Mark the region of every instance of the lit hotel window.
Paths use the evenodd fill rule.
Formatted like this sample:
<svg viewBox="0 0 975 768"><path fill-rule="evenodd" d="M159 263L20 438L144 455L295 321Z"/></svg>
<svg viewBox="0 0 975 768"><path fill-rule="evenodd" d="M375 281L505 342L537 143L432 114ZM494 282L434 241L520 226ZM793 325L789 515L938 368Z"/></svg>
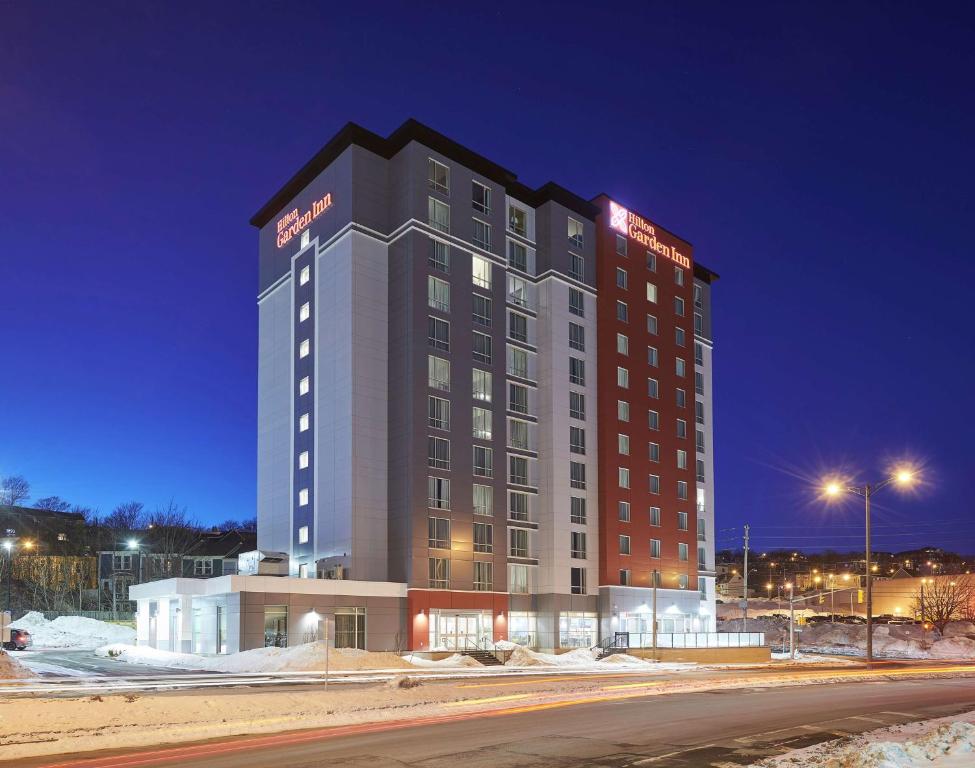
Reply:
<svg viewBox="0 0 975 768"><path fill-rule="evenodd" d="M303 322L309 319L310 315L310 302L306 302L300 307L299 314L299 322Z"/></svg>
<svg viewBox="0 0 975 768"><path fill-rule="evenodd" d="M310 381L307 375L300 380L299 385L299 395L305 395L309 393L310 387Z"/></svg>
<svg viewBox="0 0 975 768"><path fill-rule="evenodd" d="M309 451L302 451L299 455L298 463L299 469L303 469L308 468L309 464Z"/></svg>
<svg viewBox="0 0 975 768"><path fill-rule="evenodd" d="M307 543L309 539L309 530L308 526L301 526L298 531L298 542L302 544Z"/></svg>
<svg viewBox="0 0 975 768"><path fill-rule="evenodd" d="M298 498L299 502L299 506L306 506L309 501L309 493L308 489L301 489L299 492L299 496Z"/></svg>
<svg viewBox="0 0 975 768"><path fill-rule="evenodd" d="M309 430L310 420L310 415L306 413L302 414L299 420L299 431L303 432Z"/></svg>
<svg viewBox="0 0 975 768"><path fill-rule="evenodd" d="M648 282L647 285L647 300L653 303L657 303L657 288L655 284Z"/></svg>
<svg viewBox="0 0 975 768"><path fill-rule="evenodd" d="M300 270L299 284L303 286L310 281L310 266L305 266Z"/></svg>
<svg viewBox="0 0 975 768"><path fill-rule="evenodd" d="M310 342L307 338L301 341L299 349L299 357L303 358L307 357L310 353Z"/></svg>

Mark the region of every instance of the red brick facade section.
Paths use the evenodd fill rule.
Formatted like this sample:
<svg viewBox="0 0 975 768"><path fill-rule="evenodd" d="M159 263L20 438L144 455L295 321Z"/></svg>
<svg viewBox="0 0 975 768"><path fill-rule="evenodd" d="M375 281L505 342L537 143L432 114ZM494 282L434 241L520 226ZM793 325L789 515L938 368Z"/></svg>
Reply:
<svg viewBox="0 0 975 768"><path fill-rule="evenodd" d="M407 606L408 648L418 651L429 650L429 625L431 610L464 612L479 611L492 611L493 637L494 643L508 638L508 623L509 597L506 593L486 592L459 592L444 590L429 590L409 589L407 593Z"/></svg>

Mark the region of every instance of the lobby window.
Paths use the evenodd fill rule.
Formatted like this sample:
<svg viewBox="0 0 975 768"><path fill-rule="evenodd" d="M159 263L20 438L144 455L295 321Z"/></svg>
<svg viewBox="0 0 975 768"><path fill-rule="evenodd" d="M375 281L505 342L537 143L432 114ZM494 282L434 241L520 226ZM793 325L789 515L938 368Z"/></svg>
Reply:
<svg viewBox="0 0 975 768"><path fill-rule="evenodd" d="M583 280L584 274L584 260L582 256L570 252L569 257L569 264L568 271L570 277L580 281Z"/></svg>
<svg viewBox="0 0 975 768"><path fill-rule="evenodd" d="M570 391L569 396L569 411L570 417L582 420L585 420L585 395L581 393Z"/></svg>
<svg viewBox="0 0 975 768"><path fill-rule="evenodd" d="M679 297L675 297L674 303L675 307L675 315L683 317L685 313L685 306L683 298Z"/></svg>
<svg viewBox="0 0 975 768"><path fill-rule="evenodd" d="M678 499L683 500L688 500L688 485L686 481L680 480L677 483L677 495Z"/></svg>
<svg viewBox="0 0 975 768"><path fill-rule="evenodd" d="M509 400L508 409L514 413L528 414L528 391L527 387L509 382Z"/></svg>
<svg viewBox="0 0 975 768"><path fill-rule="evenodd" d="M508 226L511 231L520 236L527 236L527 213L524 209L509 203L508 210Z"/></svg>
<svg viewBox="0 0 975 768"><path fill-rule="evenodd" d="M430 548L443 549L450 549L450 519L431 517L428 520L428 545Z"/></svg>
<svg viewBox="0 0 975 768"><path fill-rule="evenodd" d="M677 465L678 469L687 469L687 451L682 449L677 449Z"/></svg>
<svg viewBox="0 0 975 768"><path fill-rule="evenodd" d="M688 561L689 557L688 550L688 545L685 543L678 543L678 560L684 562Z"/></svg>
<svg viewBox="0 0 975 768"><path fill-rule="evenodd" d="M660 492L660 477L657 475L649 475L649 487L650 493L658 495Z"/></svg>
<svg viewBox="0 0 975 768"><path fill-rule="evenodd" d="M441 469L450 469L450 439L428 436L428 466Z"/></svg>
<svg viewBox="0 0 975 768"><path fill-rule="evenodd" d="M432 189L445 194L449 194L449 167L444 164L439 162L432 158L428 158L428 186Z"/></svg>
<svg viewBox="0 0 975 768"><path fill-rule="evenodd" d="M310 266L305 266L300 270L299 277L299 285L302 286L306 285L310 280Z"/></svg>
<svg viewBox="0 0 975 768"><path fill-rule="evenodd" d="M450 361L432 355L428 355L428 385L432 388L450 392Z"/></svg>
<svg viewBox="0 0 975 768"><path fill-rule="evenodd" d="M475 476L488 477L493 477L493 451L491 448L475 445L473 448L473 473Z"/></svg>
<svg viewBox="0 0 975 768"><path fill-rule="evenodd" d="M428 505L430 508L450 510L450 480L446 478L428 476Z"/></svg>
<svg viewBox="0 0 975 768"><path fill-rule="evenodd" d="M684 377L686 374L686 361L682 358L676 358L675 372L678 377Z"/></svg>
<svg viewBox="0 0 975 768"><path fill-rule="evenodd" d="M448 234L450 230L450 210L449 205L432 197L428 197L428 221L430 226L437 230Z"/></svg>
<svg viewBox="0 0 975 768"><path fill-rule="evenodd" d="M652 378L648 378L648 396L652 399L659 399L659 383L657 379Z"/></svg>
<svg viewBox="0 0 975 768"><path fill-rule="evenodd" d="M629 436L624 434L618 434L618 453L622 455L629 455L630 451L630 445Z"/></svg>
<svg viewBox="0 0 975 768"><path fill-rule="evenodd" d="M617 385L621 388L627 389L629 385L629 378L628 369L621 367L617 367Z"/></svg>
<svg viewBox="0 0 975 768"><path fill-rule="evenodd" d="M524 343L528 343L528 318L518 313L509 311L508 315L509 323L509 336L512 340L519 341Z"/></svg>
<svg viewBox="0 0 975 768"><path fill-rule="evenodd" d="M625 257L627 256L627 238L620 234L616 234L616 254Z"/></svg>
<svg viewBox="0 0 975 768"><path fill-rule="evenodd" d="M473 428L472 435L474 439L488 440L492 440L492 411L474 406L472 410L472 420Z"/></svg>
<svg viewBox="0 0 975 768"><path fill-rule="evenodd" d="M660 444L651 441L648 445L648 455L649 461L656 463L660 461Z"/></svg>
<svg viewBox="0 0 975 768"><path fill-rule="evenodd" d="M472 205L474 210L487 214L491 214L491 189L477 181L472 181Z"/></svg>
<svg viewBox="0 0 975 768"><path fill-rule="evenodd" d="M525 486L529 484L528 475L528 462L527 458L520 456L509 456L509 473L508 482L513 485L520 485Z"/></svg>
<svg viewBox="0 0 975 768"><path fill-rule="evenodd" d="M487 485L473 484L473 511L475 515L493 516L494 512L493 501L493 487Z"/></svg>
<svg viewBox="0 0 975 768"><path fill-rule="evenodd" d="M449 351L450 346L449 342L450 330L449 322L433 316L428 316L428 343L432 347L446 351Z"/></svg>
<svg viewBox="0 0 975 768"><path fill-rule="evenodd" d="M626 356L628 355L628 337L623 334L617 333L616 337L617 341L617 353Z"/></svg>
<svg viewBox="0 0 975 768"><path fill-rule="evenodd" d="M659 527L661 524L661 511L659 507L650 507L649 512L649 522L651 526Z"/></svg>
<svg viewBox="0 0 975 768"><path fill-rule="evenodd" d="M685 420L681 419L677 419L677 430L676 430L678 438L687 438L687 424Z"/></svg>
<svg viewBox="0 0 975 768"><path fill-rule="evenodd" d="M428 264L432 267L444 273L449 273L449 246L442 241L430 239L430 252L428 256Z"/></svg>
<svg viewBox="0 0 975 768"><path fill-rule="evenodd" d="M616 316L618 321L623 322L628 322L628 307L626 303L621 301L616 301Z"/></svg>
<svg viewBox="0 0 975 768"><path fill-rule="evenodd" d="M630 418L630 410L628 402L619 400L617 404L618 416L618 420L624 422L629 422Z"/></svg>
<svg viewBox="0 0 975 768"><path fill-rule="evenodd" d="M646 287L647 300L652 303L657 303L657 286L651 282L647 282Z"/></svg>
<svg viewBox="0 0 975 768"><path fill-rule="evenodd" d="M310 353L310 339L305 339L300 342L299 353L299 357L302 358L308 357Z"/></svg>
<svg viewBox="0 0 975 768"><path fill-rule="evenodd" d="M585 352L585 330L583 326L570 321L569 324L569 344L570 348Z"/></svg>
<svg viewBox="0 0 975 768"><path fill-rule="evenodd" d="M582 497L573 497L570 497L570 523L574 524L585 525L587 520L586 511L586 499Z"/></svg>
<svg viewBox="0 0 975 768"><path fill-rule="evenodd" d="M432 276L428 276L428 306L439 311L446 312L450 311L450 285L445 281Z"/></svg>
<svg viewBox="0 0 975 768"><path fill-rule="evenodd" d="M619 545L619 554L624 555L631 555L630 542L630 536L626 535L619 535L618 539Z"/></svg>
<svg viewBox="0 0 975 768"><path fill-rule="evenodd" d="M570 593L582 595L586 593L586 573L585 568L570 568Z"/></svg>
<svg viewBox="0 0 975 768"><path fill-rule="evenodd" d="M626 586L630 585L631 581L630 573L631 575L630 569L619 569L619 582L621 586Z"/></svg>
<svg viewBox="0 0 975 768"><path fill-rule="evenodd" d="M472 281L475 286L486 289L490 289L492 284L491 265L491 261L476 256L472 256Z"/></svg>
<svg viewBox="0 0 975 768"><path fill-rule="evenodd" d="M659 412L652 410L648 410L648 428L653 431L659 431Z"/></svg>
<svg viewBox="0 0 975 768"><path fill-rule="evenodd" d="M475 552L484 553L493 553L493 525L486 523L479 523L475 522L473 526L473 548Z"/></svg>
<svg viewBox="0 0 975 768"><path fill-rule="evenodd" d="M587 555L586 540L586 532L572 531L570 534L570 554L573 559L585 559Z"/></svg>
<svg viewBox="0 0 975 768"><path fill-rule="evenodd" d="M306 302L301 305L299 312L299 322L307 321L310 317L310 302Z"/></svg>
<svg viewBox="0 0 975 768"><path fill-rule="evenodd" d="M682 347L686 346L686 335L684 329L680 328L675 328L675 341L678 346Z"/></svg>
<svg viewBox="0 0 975 768"><path fill-rule="evenodd" d="M429 587L432 589L447 589L449 584L450 564L450 560L445 558L429 558Z"/></svg>
<svg viewBox="0 0 975 768"><path fill-rule="evenodd" d="M567 230L569 246L579 249L584 248L583 229L583 224L569 216Z"/></svg>
<svg viewBox="0 0 975 768"><path fill-rule="evenodd" d="M450 430L450 401L433 396L428 396L428 425L433 428L443 430Z"/></svg>
<svg viewBox="0 0 975 768"><path fill-rule="evenodd" d="M570 383L585 386L585 364L583 360L578 358L570 357L569 360L569 379Z"/></svg>
<svg viewBox="0 0 975 768"><path fill-rule="evenodd" d="M306 450L299 453L298 461L298 465L299 469L304 469L308 468L309 464L309 451Z"/></svg>
<svg viewBox="0 0 975 768"><path fill-rule="evenodd" d="M302 396L308 394L310 390L310 378L307 376L300 378L299 385L299 396Z"/></svg>
<svg viewBox="0 0 975 768"><path fill-rule="evenodd" d="M491 371L483 371L479 368L473 368L472 377L474 385L474 399L487 403L491 402Z"/></svg>
<svg viewBox="0 0 975 768"><path fill-rule="evenodd" d="M584 302L584 295L582 291L578 289L569 287L569 312L580 317L585 317Z"/></svg>
<svg viewBox="0 0 975 768"><path fill-rule="evenodd" d="M473 561L473 589L476 591L493 591L493 562Z"/></svg>
<svg viewBox="0 0 975 768"><path fill-rule="evenodd" d="M658 324L657 317L653 315L647 314L647 330L649 334L654 335L658 335Z"/></svg>
<svg viewBox="0 0 975 768"><path fill-rule="evenodd" d="M528 272L528 254L526 246L511 240L507 242L508 260L508 266L523 272Z"/></svg>
<svg viewBox="0 0 975 768"><path fill-rule="evenodd" d="M310 427L310 415L307 413L300 415L299 422L299 431L302 432L308 431Z"/></svg>
<svg viewBox="0 0 975 768"><path fill-rule="evenodd" d="M648 270L652 272L656 272L656 258L655 253L647 250L646 257L646 265Z"/></svg>
<svg viewBox="0 0 975 768"><path fill-rule="evenodd" d="M628 278L626 270L621 268L616 268L616 287L625 290L627 288Z"/></svg>
<svg viewBox="0 0 975 768"><path fill-rule="evenodd" d="M474 323L487 327L492 326L492 299L476 293L472 295L472 318Z"/></svg>
<svg viewBox="0 0 975 768"><path fill-rule="evenodd" d="M585 439L585 429L578 427L570 426L570 435L569 444L570 452L580 454L585 454L586 450Z"/></svg>
<svg viewBox="0 0 975 768"><path fill-rule="evenodd" d="M675 265L674 272L675 284L679 286L684 286L684 271L682 268Z"/></svg>
<svg viewBox="0 0 975 768"><path fill-rule="evenodd" d="M477 246L485 250L491 250L492 238L491 225L476 218L472 222L472 242Z"/></svg>
<svg viewBox="0 0 975 768"><path fill-rule="evenodd" d="M578 462L570 461L570 486L573 488L582 489L586 489L586 481L585 464Z"/></svg>
<svg viewBox="0 0 975 768"><path fill-rule="evenodd" d="M678 526L678 531L688 531L688 514L685 512L677 512Z"/></svg>
<svg viewBox="0 0 975 768"><path fill-rule="evenodd" d="M509 506L508 519L515 521L529 521L529 494L517 491L509 491Z"/></svg>
<svg viewBox="0 0 975 768"><path fill-rule="evenodd" d="M652 367L658 367L659 358L659 354L657 348L648 345L647 350L648 365Z"/></svg>
<svg viewBox="0 0 975 768"><path fill-rule="evenodd" d="M473 359L478 362L489 364L492 362L492 339L489 335L477 332L472 332L472 345Z"/></svg>
<svg viewBox="0 0 975 768"><path fill-rule="evenodd" d="M299 506L307 506L309 502L309 491L307 488L299 489L298 502Z"/></svg>
<svg viewBox="0 0 975 768"><path fill-rule="evenodd" d="M626 501L618 501L618 520L622 522L630 522L630 503Z"/></svg>
<svg viewBox="0 0 975 768"><path fill-rule="evenodd" d="M308 543L309 539L309 529L308 525L299 527L298 532L298 543L303 544Z"/></svg>
<svg viewBox="0 0 975 768"><path fill-rule="evenodd" d="M529 535L527 530L521 529L509 529L509 556L513 557L524 558L529 557Z"/></svg>
<svg viewBox="0 0 975 768"><path fill-rule="evenodd" d="M628 468L618 467L618 486L622 489L630 489L630 472Z"/></svg>
<svg viewBox="0 0 975 768"><path fill-rule="evenodd" d="M659 559L661 556L661 540L657 539L650 539L650 557L652 558Z"/></svg>

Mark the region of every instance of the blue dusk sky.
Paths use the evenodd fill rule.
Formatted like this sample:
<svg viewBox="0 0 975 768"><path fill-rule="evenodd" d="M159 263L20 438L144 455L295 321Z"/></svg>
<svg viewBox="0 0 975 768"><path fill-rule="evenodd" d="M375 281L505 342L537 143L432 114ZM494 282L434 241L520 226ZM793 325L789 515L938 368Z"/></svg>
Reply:
<svg viewBox="0 0 975 768"><path fill-rule="evenodd" d="M516 172L530 186L553 180L587 198L604 191L693 242L696 259L721 275L714 291L717 546L735 545L747 521L756 547L860 547L862 514L855 504L825 506L815 495L815 480L834 468L866 482L902 458L922 464L924 483L909 497L892 491L877 499L877 550L895 550L930 544L975 552L972 410L975 338L966 293L975 281L972 241L975 115L975 18L971 5L936 3L495 3L465 11L445 3L5 2L0 10L0 474L24 474L38 497L55 495L105 511L130 498L154 506L175 500L204 522L254 515L256 490L257 237L247 220L331 135L350 119L384 135L412 116Z"/></svg>

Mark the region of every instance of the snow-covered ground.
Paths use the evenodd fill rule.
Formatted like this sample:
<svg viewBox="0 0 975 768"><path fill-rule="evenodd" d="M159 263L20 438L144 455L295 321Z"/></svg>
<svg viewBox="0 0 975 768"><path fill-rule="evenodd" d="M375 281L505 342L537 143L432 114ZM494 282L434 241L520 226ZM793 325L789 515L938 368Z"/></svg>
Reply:
<svg viewBox="0 0 975 768"><path fill-rule="evenodd" d="M12 622L11 627L27 630L31 634L32 646L36 648L93 648L109 643L135 643L136 631L128 627L83 617L69 616L62 616L49 621L40 612L32 611Z"/></svg>
<svg viewBox="0 0 975 768"><path fill-rule="evenodd" d="M965 715L884 728L847 739L826 742L755 763L755 768L968 768L975 766L975 711Z"/></svg>

